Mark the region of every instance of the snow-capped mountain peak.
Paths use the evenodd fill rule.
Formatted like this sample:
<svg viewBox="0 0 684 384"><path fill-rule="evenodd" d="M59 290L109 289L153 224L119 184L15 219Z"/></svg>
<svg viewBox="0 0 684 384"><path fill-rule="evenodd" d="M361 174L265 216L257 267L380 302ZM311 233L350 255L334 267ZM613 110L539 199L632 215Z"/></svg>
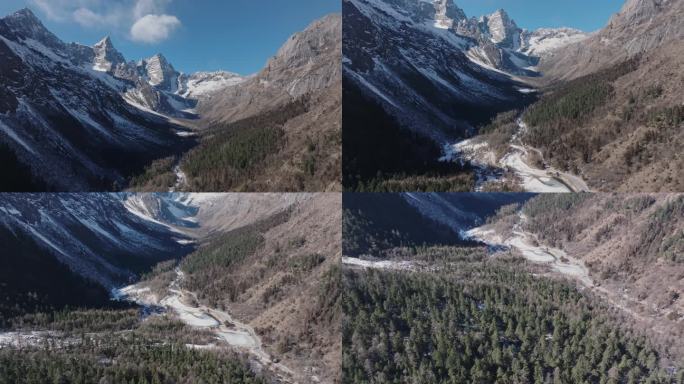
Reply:
<svg viewBox="0 0 684 384"><path fill-rule="evenodd" d="M510 43L514 45L513 49L518 47L515 46L519 41L520 28L516 24L503 9L498 9L498 10L484 18L489 32L491 41L496 44L505 43Z"/></svg>
<svg viewBox="0 0 684 384"><path fill-rule="evenodd" d="M567 45L581 41L589 37L590 35L580 30L572 28L541 28L534 31L523 31L520 51L526 55L543 58L547 56L557 49Z"/></svg>
<svg viewBox="0 0 684 384"><path fill-rule="evenodd" d="M149 85L157 86L161 86L165 85L170 86L174 85L177 77L178 73L162 54L160 53L142 61L143 67L148 78Z"/></svg>
<svg viewBox="0 0 684 384"><path fill-rule="evenodd" d="M466 19L466 13L456 5L453 0L434 0L435 16L435 27L446 29L453 28L455 24Z"/></svg>
<svg viewBox="0 0 684 384"><path fill-rule="evenodd" d="M30 9L26 7L19 10L9 15L4 18L5 21L9 21L11 20L19 22L23 22L26 27L42 26L42 23L40 21Z"/></svg>
<svg viewBox="0 0 684 384"><path fill-rule="evenodd" d="M179 78L179 85L178 94L187 98L198 98L206 96L216 91L245 82L247 78L235 73L224 71L215 71L213 72L197 72L189 75L181 74Z"/></svg>
<svg viewBox="0 0 684 384"><path fill-rule="evenodd" d="M48 47L62 47L63 43L42 24L42 23L29 8L24 8L1 19L2 23L5 24L14 35L22 40L32 39Z"/></svg>
<svg viewBox="0 0 684 384"><path fill-rule="evenodd" d="M111 39L109 35L107 35L97 43L93 45L95 46L93 47L112 47L113 49L113 45Z"/></svg>
<svg viewBox="0 0 684 384"><path fill-rule="evenodd" d="M122 54L115 49L109 36L107 36L93 46L93 50L95 54L93 61L93 69L98 71L107 72L111 72L120 64L125 64L125 59Z"/></svg>

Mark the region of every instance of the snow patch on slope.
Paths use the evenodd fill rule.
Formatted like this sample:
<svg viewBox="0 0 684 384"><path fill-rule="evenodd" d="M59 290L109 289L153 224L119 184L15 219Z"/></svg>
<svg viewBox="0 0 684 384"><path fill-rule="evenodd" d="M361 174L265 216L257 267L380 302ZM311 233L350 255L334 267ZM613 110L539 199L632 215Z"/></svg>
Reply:
<svg viewBox="0 0 684 384"><path fill-rule="evenodd" d="M0 131L4 132L7 135L13 140L17 142L19 144L26 150L32 154L36 155L36 153L32 147L16 134L13 129L9 127L0 120Z"/></svg>

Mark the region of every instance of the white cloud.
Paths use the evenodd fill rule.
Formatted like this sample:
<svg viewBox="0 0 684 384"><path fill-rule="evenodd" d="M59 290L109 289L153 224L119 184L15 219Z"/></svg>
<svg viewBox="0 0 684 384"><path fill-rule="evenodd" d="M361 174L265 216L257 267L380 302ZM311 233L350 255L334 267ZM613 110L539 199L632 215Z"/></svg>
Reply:
<svg viewBox="0 0 684 384"><path fill-rule="evenodd" d="M101 3L101 0L31 0L31 2L34 6L45 14L49 19L59 21L67 21L71 13L77 8L90 7L96 6Z"/></svg>
<svg viewBox="0 0 684 384"><path fill-rule="evenodd" d="M132 26L130 32L131 37L134 41L146 43L156 43L167 39L173 30L179 27L181 24L180 20L175 16L163 14L162 15L148 14L138 19Z"/></svg>
<svg viewBox="0 0 684 384"><path fill-rule="evenodd" d="M170 0L136 0L135 6L133 8L133 15L136 20L150 14L159 14L163 13Z"/></svg>
<svg viewBox="0 0 684 384"><path fill-rule="evenodd" d="M101 15L92 11L87 8L79 8L73 12L73 19L78 23L83 26L90 27L100 25L105 22L105 18Z"/></svg>
<svg viewBox="0 0 684 384"><path fill-rule="evenodd" d="M182 24L176 16L167 13L166 9L172 0L30 0L33 5L49 19L62 22L75 22L84 27L105 30L109 33L127 33L132 40L145 43L155 43L168 38L173 31Z"/></svg>

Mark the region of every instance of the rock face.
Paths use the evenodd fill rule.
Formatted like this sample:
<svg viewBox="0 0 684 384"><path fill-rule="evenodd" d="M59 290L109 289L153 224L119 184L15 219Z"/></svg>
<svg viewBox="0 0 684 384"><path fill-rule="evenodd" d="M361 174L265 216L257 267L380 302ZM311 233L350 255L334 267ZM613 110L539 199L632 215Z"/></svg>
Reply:
<svg viewBox="0 0 684 384"><path fill-rule="evenodd" d="M109 288L129 282L139 273L160 261L181 256L191 251L192 247L187 244L187 236L173 231L161 222L155 222L141 214L133 211L126 206L127 195L96 194L6 194L0 197L0 230L8 231L30 237L48 253L79 275ZM164 199L164 196L149 195L150 198Z"/></svg>
<svg viewBox="0 0 684 384"><path fill-rule="evenodd" d="M230 122L251 116L264 111L270 110L307 95L316 95L327 92L339 85L341 73L339 62L341 49L341 17L337 15L329 15L311 24L303 31L293 35L268 62L265 68L239 85L225 89L215 95L210 102L200 102L197 109L204 120Z"/></svg>
<svg viewBox="0 0 684 384"><path fill-rule="evenodd" d="M426 2L387 0L345 0L343 4L344 24L343 64L345 81L349 81L349 87L357 87L379 103L405 127L440 142L449 141L473 131L473 126L481 123L495 112L513 108L526 98L517 89L525 87L497 68L513 67L512 63L498 52L502 49L490 40L488 29L482 30L478 20L466 19L463 12L450 1ZM503 45L514 37L504 37L506 27L496 33ZM482 26L487 26L486 20L482 19Z"/></svg>
<svg viewBox="0 0 684 384"><path fill-rule="evenodd" d="M491 41L496 44L501 44L508 45L515 49L519 47L520 39L520 30L513 20L508 15L503 9L500 9L491 15L485 16L481 19L481 24L486 24Z"/></svg>
<svg viewBox="0 0 684 384"><path fill-rule="evenodd" d="M110 72L114 73L117 68L118 67L126 64L123 55L115 49L109 35L93 46L94 57L93 60L93 69L104 72Z"/></svg>
<svg viewBox="0 0 684 384"><path fill-rule="evenodd" d="M0 56L3 64L0 68L0 141L15 154L19 162L30 166L32 175L52 190L108 190L125 185L127 176L137 171L154 159L170 155L189 145L189 140L176 136L177 127L162 118L129 105L120 95L135 86L131 81L93 69L93 65L117 74L126 63L106 38L93 48L75 44L65 44L48 31L30 11L26 9L0 19ZM126 160L120 161L123 153Z"/></svg>
<svg viewBox="0 0 684 384"><path fill-rule="evenodd" d="M179 74L162 54L157 54L149 58L141 61L138 65L139 70L150 85L157 87L165 91L176 92L178 88L178 78Z"/></svg>
<svg viewBox="0 0 684 384"><path fill-rule="evenodd" d="M684 35L684 25L681 21L684 16L684 0L628 0L620 11L611 18L607 26L580 44L571 44L555 52L555 54L542 61L541 69L553 79L570 79L578 77L626 60L632 57L664 47L669 50L673 50L672 46L681 46Z"/></svg>
<svg viewBox="0 0 684 384"><path fill-rule="evenodd" d="M342 23L340 14L333 14L313 22L304 31L294 34L268 62L264 69L239 84L221 89L199 100L196 110L202 123L207 126L230 129L230 125L248 119L272 120L276 117L295 110L300 110L281 124L284 145L270 156L271 163L265 171L253 178L253 182L268 186L268 190L282 190L331 191L340 189L342 153L341 144L342 106L341 71ZM315 166L307 170L305 164L314 162Z"/></svg>
<svg viewBox="0 0 684 384"><path fill-rule="evenodd" d="M0 20L0 129L0 157L17 158L11 171L18 174L31 173L36 185L29 188L74 191L119 189L126 186L130 177L157 159L180 154L196 143L174 121L200 127L232 122L262 114L273 114L293 103L309 103L305 114L286 121L287 144L292 147L283 149L281 165L290 168L302 168L302 148L313 139L319 139L331 156L324 171L329 173L341 159L341 148L332 148L341 127L340 86L341 21L339 16L330 16L313 23L307 30L293 35L260 73L247 77L224 71L181 74L161 53L137 62L127 60L114 46L110 38L106 37L91 47L73 43L65 44L46 29L30 10L24 9Z"/></svg>
<svg viewBox="0 0 684 384"><path fill-rule="evenodd" d="M452 0L439 0L434 2L435 12L435 26L441 28L449 29L454 27L454 23L459 23L467 19L464 11L457 7Z"/></svg>

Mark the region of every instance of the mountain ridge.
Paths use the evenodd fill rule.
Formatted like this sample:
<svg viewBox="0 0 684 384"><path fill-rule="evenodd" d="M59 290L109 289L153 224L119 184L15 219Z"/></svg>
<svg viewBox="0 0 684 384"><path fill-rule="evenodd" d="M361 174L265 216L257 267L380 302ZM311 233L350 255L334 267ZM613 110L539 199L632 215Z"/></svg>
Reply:
<svg viewBox="0 0 684 384"><path fill-rule="evenodd" d="M118 190L129 187L159 161L172 163L219 128L226 133L229 129L225 125L249 118L265 120L293 103L309 103L302 113L309 113L309 122L301 115L287 116L285 130L293 139L286 142L298 148L275 148L281 157L287 157L287 184L299 184L317 174L326 185L315 190L335 188L334 177L342 156L335 149L335 131L339 131L341 110L335 84L339 75L338 57L339 35L334 15L313 23L310 32L294 34L258 74L245 77L226 71L184 73L177 71L161 53L136 61L129 61L115 47L110 37L106 36L92 46L63 42L50 32L27 7L0 19L0 56L4 61L0 74L0 147L2 157L17 159L12 172L24 174L29 167L32 180L28 188L25 182L9 183L4 189L66 190ZM321 149L301 158L302 150L311 141ZM312 156L325 157L325 164L314 168ZM118 161L122 153L126 154L126 162ZM266 188L264 180L257 188ZM172 182L162 190L174 187ZM40 86L27 87L32 82Z"/></svg>
<svg viewBox="0 0 684 384"><path fill-rule="evenodd" d="M456 113L438 104L446 101L432 102L433 106L424 105L425 112L418 112L416 107L396 106L404 99L414 99L420 104L433 98L420 88L435 88L448 93L452 99L462 99L462 104L477 100L477 105L469 107L513 104L512 99L520 98L519 89L526 87L515 78L519 75L539 76L535 68L542 56L569 42L584 39L586 34L571 28L541 29L532 32L519 28L504 10L500 9L489 15L470 19L452 0L424 1L417 2L394 0L344 0L345 17L350 27L344 31L350 36L344 38L355 43L344 47L344 70L363 88L389 109L405 109L413 112L401 117L412 130L421 131L439 141L444 141L447 135L434 129L426 130L419 125L460 127L454 131L472 131L472 123L462 112ZM358 30L375 30L376 35L387 35L384 41L350 31L352 27ZM419 72L392 86L382 83L395 82L409 72ZM404 34L415 34L401 43L397 41ZM438 49L420 48L420 44L431 47L442 46ZM449 68L440 67L440 63L449 63ZM396 50L396 57L387 51ZM403 97L393 93L407 93ZM451 117L460 114L460 120Z"/></svg>

